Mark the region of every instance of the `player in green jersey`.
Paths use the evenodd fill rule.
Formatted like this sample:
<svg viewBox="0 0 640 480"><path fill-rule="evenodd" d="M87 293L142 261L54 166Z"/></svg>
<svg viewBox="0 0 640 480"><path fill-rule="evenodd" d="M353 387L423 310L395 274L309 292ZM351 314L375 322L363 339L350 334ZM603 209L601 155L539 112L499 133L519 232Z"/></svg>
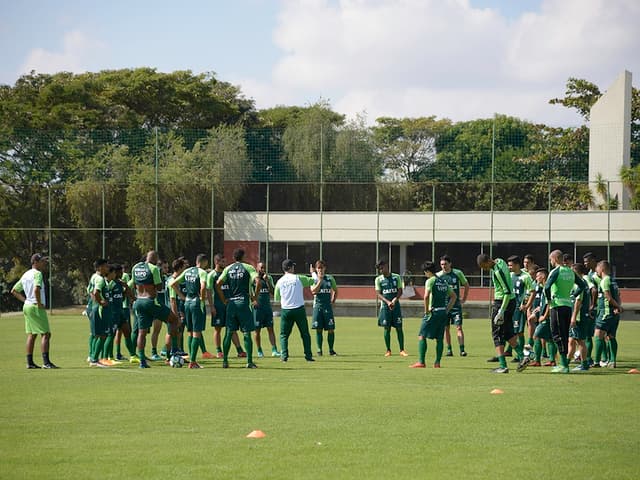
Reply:
<svg viewBox="0 0 640 480"><path fill-rule="evenodd" d="M258 274L253 266L244 262L245 253L243 249L239 248L233 251L234 263L226 267L216 282L215 287L219 298L225 298L222 289L222 285L229 285L229 298L224 300L226 307L226 329L223 344L223 368L229 368L228 357L233 332L239 330L243 332L247 362L246 367L252 369L258 366L252 361L253 345L251 333L255 330L255 325L251 305L255 299L252 286Z"/></svg>
<svg viewBox="0 0 640 480"><path fill-rule="evenodd" d="M551 330L549 324L549 315L550 313L544 292L544 288L548 274L548 271L544 268L540 268L536 270L535 276L537 284L535 292L535 298L532 307L532 314L536 318L535 322L536 326L533 334L534 344L533 348L535 359L528 366L541 367L541 357L543 350L543 341L547 343L549 351L550 361L544 365L555 367L556 347L552 340Z"/></svg>
<svg viewBox="0 0 640 480"><path fill-rule="evenodd" d="M46 300L43 273L45 271L48 258L40 253L31 255L31 269L24 273L16 284L12 287L11 294L23 303L23 312L25 323L25 330L27 335L26 348L27 369L41 369L33 360L33 353L37 335L41 335L41 351L44 369L58 369L56 365L52 363L49 357L51 332L46 311Z"/></svg>
<svg viewBox="0 0 640 480"><path fill-rule="evenodd" d="M500 258L492 259L486 254L478 254L477 263L481 269L490 271L494 289L494 299L491 318L492 336L500 366L491 372L496 373L509 373L504 354L504 346L507 341L517 353L519 357L523 359L518 366L517 371L523 371L530 360L528 356L524 356L522 347L518 345L517 338L513 330L513 316L516 306L516 302L509 271L506 262Z"/></svg>
<svg viewBox="0 0 640 480"><path fill-rule="evenodd" d="M511 274L511 278L516 301L516 307L513 317L514 332L517 336L517 340L519 345L524 349L524 333L527 322L526 312L530 305L531 293L533 290L533 281L527 271L521 269L521 261L519 255L512 255L506 260ZM515 357L513 362L520 362L522 358Z"/></svg>
<svg viewBox="0 0 640 480"><path fill-rule="evenodd" d="M168 293L166 290L166 281L169 276L168 267L168 261L162 260L157 262L156 266L157 266L160 272L161 286L157 291L156 301L161 305L168 305ZM152 351L150 359L156 361L162 360L162 356L158 352L158 342L162 327L162 322L158 319L154 319L152 327L151 338Z"/></svg>
<svg viewBox="0 0 640 480"><path fill-rule="evenodd" d="M264 357L261 342L261 329L266 327L272 350L272 358L281 356L276 347L275 333L273 327L273 311L271 305L271 297L274 291L274 282L272 277L266 272L266 268L264 262L258 262L256 266L257 275L255 279L254 289L256 293L253 308L255 327L254 337L257 349L258 357L260 358Z"/></svg>
<svg viewBox="0 0 640 480"><path fill-rule="evenodd" d="M89 362L90 366L105 367L111 366L107 362L101 361L102 354L105 341L110 329L110 322L108 306L106 278L109 272L109 265L106 259L100 258L94 262L95 272L90 279L88 289L90 297L88 307L88 315L90 322L91 336Z"/></svg>
<svg viewBox="0 0 640 480"><path fill-rule="evenodd" d="M380 301L380 309L378 317L378 325L384 329L384 339L386 348L385 357L389 357L392 355L391 348L391 328L395 327L401 356L409 356L404 347L404 336L402 322L402 314L399 300L402 294L404 284L400 275L390 272L388 264L386 260L381 259L376 264L376 268L380 274L376 277L374 285L377 297Z"/></svg>
<svg viewBox="0 0 640 480"><path fill-rule="evenodd" d="M156 318L170 324L171 345L169 358L178 350L177 338L178 330L178 317L165 305L157 302L157 291L163 288L161 275L157 265L158 257L156 251L148 251L144 262L140 262L133 266L132 275L136 290L136 299L134 303L134 312L137 318L138 327L137 348L137 354L140 361L140 368L149 368L144 352L146 341L146 337Z"/></svg>
<svg viewBox="0 0 640 480"><path fill-rule="evenodd" d="M170 285L187 267L187 263L183 257L179 257L172 262L172 268L173 272L167 281L167 289L169 293L169 307L179 319L178 324L178 343L179 349L178 354L182 356L188 355L184 351L184 330L186 325L185 314L185 308L184 301L179 297L174 289ZM185 283L181 282L178 286L180 292L186 296ZM170 339L171 338L165 340L165 344Z"/></svg>
<svg viewBox="0 0 640 480"><path fill-rule="evenodd" d="M430 260L422 264L422 268L427 278L425 283L424 304L424 314L418 338L419 361L409 366L411 368L425 368L425 360L427 349L426 339L436 339L436 356L434 364L434 368L440 368L440 363L443 352L443 339L445 328L449 323L449 313L456 303L457 299L457 295L451 285L442 277L436 276L436 264Z"/></svg>
<svg viewBox="0 0 640 480"><path fill-rule="evenodd" d="M588 271L587 275L593 287L591 293L589 313L593 327L587 334L585 341L587 348L587 353L590 367L594 365L593 356L593 350L594 344L593 339L595 332L595 324L598 313L598 289L600 278L596 273L597 261L595 254L592 252L586 252L583 256L583 263ZM603 353L604 354L607 350L606 348Z"/></svg>
<svg viewBox="0 0 640 480"><path fill-rule="evenodd" d="M597 263L596 271L600 281L598 288L598 315L595 325L595 362L593 366L615 368L616 366L618 343L616 338L618 326L623 309L620 298L619 289L616 281L611 276L611 268L608 261L603 260ZM605 349L604 339L606 335L609 346L609 354L608 361L601 360L604 347Z"/></svg>
<svg viewBox="0 0 640 480"><path fill-rule="evenodd" d="M294 325L297 325L302 340L305 359L308 362L314 362L311 346L311 341L304 303L304 298L303 291L305 287L311 287L316 283L312 278L302 275L295 275L295 262L290 259L285 259L282 263L282 269L284 274L278 281L275 286L274 293L274 300L281 303L281 322L280 331L281 355L281 361L287 362L289 358L289 337L292 331Z"/></svg>
<svg viewBox="0 0 640 480"><path fill-rule="evenodd" d="M117 316L114 311L116 307L116 301L114 301L114 294L118 293L113 291L115 276L115 266L112 264L108 264L108 272L105 278L106 285L105 294L105 298L109 304L103 311L103 315L105 323L108 327L107 334L103 348L99 356L101 362L110 366L116 365L122 363L113 359L113 347L115 335L117 329L116 320ZM117 308L121 309L121 305L119 303ZM121 302L122 297L120 297Z"/></svg>
<svg viewBox="0 0 640 480"><path fill-rule="evenodd" d="M112 313L116 330L116 338L124 336L125 340L125 344L131 358L135 355L135 346L131 338L131 328L128 309L124 306L126 302L132 301L133 297L131 290L123 278L123 266L119 264L113 264L114 272L114 280L109 284L110 297L113 303L112 308ZM127 360L121 355L120 346L117 344L115 361Z"/></svg>
<svg viewBox="0 0 640 480"><path fill-rule="evenodd" d="M116 275L123 284L127 286L127 294L126 292L123 299L121 316L123 323L122 328L119 328L115 335L116 360L121 361L126 360L121 351L121 344L123 333L123 329L128 329L129 333L128 336L130 343L133 347L132 354L130 350L130 358L137 358L135 355L135 343L131 338L131 318L130 306L135 299L130 286L129 287L130 276L128 272L128 266L125 262L124 264L116 264L120 266L120 270L116 271ZM129 348L126 339L124 344ZM126 323L126 328L124 325Z"/></svg>
<svg viewBox="0 0 640 480"><path fill-rule="evenodd" d="M549 256L549 261L553 269L550 273L545 285L545 296L550 308L550 324L553 340L558 348L560 364L553 369L552 373L569 373L568 352L569 330L571 324L575 324L577 315L580 309L582 293L586 288L584 281L569 267L564 265L563 254L560 250L553 250ZM576 287L575 293L576 297L575 304L572 300L571 294L575 283Z"/></svg>
<svg viewBox="0 0 640 480"><path fill-rule="evenodd" d="M464 334L462 326L463 318L462 306L466 301L469 290L469 284L464 274L461 270L453 268L451 259L449 255L443 255L440 259L440 264L441 270L437 275L446 281L453 289L456 296L456 301L452 309L448 311L449 320L445 329L445 339L447 346L447 351L446 356L453 356L452 350L450 332L450 324L455 325L457 333L457 339L459 344L460 356L467 356L465 349ZM463 286L463 292L460 296L460 287Z"/></svg>
<svg viewBox="0 0 640 480"><path fill-rule="evenodd" d="M327 331L327 341L329 349L329 355L334 356L338 354L334 351L335 335L335 320L332 306L336 301L338 293L337 285L333 276L326 274L326 263L322 260L318 260L315 264L310 266L312 277L316 283L311 288L311 292L314 296L313 312L312 317L312 324L311 328L316 330L317 355L322 356L323 352L323 330Z"/></svg>
<svg viewBox="0 0 640 480"><path fill-rule="evenodd" d="M586 267L582 264L572 264L573 271L583 279L587 287L582 293L580 312L575 318L575 322L571 323L569 331L569 346L568 357L570 360L577 348L580 358L580 365L572 370L578 372L588 371L589 365L585 340L591 327L591 319L589 313L591 291L592 285L588 277ZM575 287L571 294L572 298L576 300L576 290Z"/></svg>
<svg viewBox="0 0 640 480"><path fill-rule="evenodd" d="M211 313L211 325L213 328L213 338L216 349L216 357L223 359L221 330L226 326L226 302L229 297L229 284L221 284L222 297L219 295L215 286L217 281L224 270L226 266L226 259L222 253L218 253L214 255L214 269L208 273L207 282L207 287L212 293L213 300L214 304ZM236 349L239 358L245 358L246 354L240 345L238 334L236 330L232 334L232 342Z"/></svg>
<svg viewBox="0 0 640 480"><path fill-rule="evenodd" d="M175 293L184 303L186 324L189 334L189 351L190 359L189 368L194 369L202 368L196 361L198 349L200 348L202 333L205 329L206 317L205 302L212 306L211 292L206 288L207 273L205 270L208 266L209 260L206 254L199 254L196 258L196 263L194 267L187 268L176 278L169 284ZM186 294L183 294L179 287L182 282L185 286Z"/></svg>

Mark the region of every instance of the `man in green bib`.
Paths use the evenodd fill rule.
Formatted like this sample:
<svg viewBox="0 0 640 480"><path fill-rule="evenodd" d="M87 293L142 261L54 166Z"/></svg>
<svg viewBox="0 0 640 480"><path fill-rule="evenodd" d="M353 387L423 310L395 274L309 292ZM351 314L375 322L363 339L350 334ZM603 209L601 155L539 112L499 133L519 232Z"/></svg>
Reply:
<svg viewBox="0 0 640 480"><path fill-rule="evenodd" d="M170 324L171 346L169 358L178 350L177 336L178 332L178 317L164 304L160 304L157 299L157 292L164 288L159 268L157 267L158 253L152 250L147 253L146 260L133 266L131 275L136 289L136 298L133 307L138 323L137 352L140 363L140 368L149 368L144 351L146 342L146 338L155 318Z"/></svg>
<svg viewBox="0 0 640 480"><path fill-rule="evenodd" d="M506 262L501 258L493 259L484 253L477 256L477 263L481 270L490 271L494 289L494 299L492 307L491 321L492 335L499 365L496 369L492 370L493 373L503 374L509 372L504 355L504 345L508 342L517 353L519 357L523 359L518 366L517 371L523 371L530 360L529 356L524 356L522 347L518 345L517 338L513 329L513 314L516 308L516 302L509 270Z"/></svg>
<svg viewBox="0 0 640 480"><path fill-rule="evenodd" d="M564 264L563 253L559 250L553 250L549 256L549 264L553 267L546 282L544 291L550 310L550 326L553 340L558 348L560 364L552 369L552 373L569 373L568 352L569 333L570 325L576 322L576 316L580 309L582 293L586 288L585 281L569 267ZM572 290L576 296L575 304L571 296ZM574 291L574 283L577 287Z"/></svg>
<svg viewBox="0 0 640 480"><path fill-rule="evenodd" d="M51 335L45 304L45 287L43 274L48 258L38 252L31 256L31 269L24 273L20 279L13 287L11 291L12 295L24 304L23 311L25 322L25 329L27 336L26 349L27 369L37 369L42 368L33 362L34 345L38 334L41 334L41 351L44 369L57 369L58 367L50 361L49 354L50 339Z"/></svg>
<svg viewBox="0 0 640 480"><path fill-rule="evenodd" d="M440 363L443 352L443 339L445 328L449 321L448 313L455 305L457 297L451 285L444 278L436 276L436 264L430 260L422 264L422 268L427 278L425 283L424 304L424 314L418 338L418 343L419 361L409 366L412 368L425 368L425 360L427 348L426 338L436 340L436 356L434 364L434 368L440 368Z"/></svg>

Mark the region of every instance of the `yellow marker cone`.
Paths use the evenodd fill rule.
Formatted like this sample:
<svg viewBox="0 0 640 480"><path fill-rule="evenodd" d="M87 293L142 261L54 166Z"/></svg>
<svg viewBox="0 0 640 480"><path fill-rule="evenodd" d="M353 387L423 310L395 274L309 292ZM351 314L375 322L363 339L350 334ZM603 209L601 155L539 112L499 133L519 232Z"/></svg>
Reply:
<svg viewBox="0 0 640 480"><path fill-rule="evenodd" d="M629 374L640 374L640 370L636 369L637 368L633 368L628 371Z"/></svg>
<svg viewBox="0 0 640 480"><path fill-rule="evenodd" d="M266 435L263 431L259 430L254 430L247 435L246 438L262 438L266 437Z"/></svg>
<svg viewBox="0 0 640 480"><path fill-rule="evenodd" d="M504 392L503 390L499 389L494 389L489 393L494 394L503 394Z"/></svg>

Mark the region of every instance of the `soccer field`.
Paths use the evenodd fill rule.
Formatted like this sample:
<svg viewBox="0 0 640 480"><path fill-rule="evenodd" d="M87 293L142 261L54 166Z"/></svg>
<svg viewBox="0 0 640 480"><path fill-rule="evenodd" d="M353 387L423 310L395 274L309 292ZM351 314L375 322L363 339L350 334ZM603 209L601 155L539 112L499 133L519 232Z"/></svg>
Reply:
<svg viewBox="0 0 640 480"><path fill-rule="evenodd" d="M374 318L338 318L336 333L337 357L321 357L314 363L305 363L296 329L290 340L292 358L285 364L274 358L257 359L259 370L242 369L243 359L232 359L230 369L222 370L220 360L204 360L202 370L173 369L157 361L147 371L128 364L108 369L89 368L86 363L88 330L87 318L77 315L50 316L53 334L51 355L59 370L25 370L23 316L4 314L1 320L6 341L0 371L0 419L0 478L103 479L350 479L424 479L551 478L575 479L598 478L637 479L640 420L637 403L640 390L640 375L626 374L630 368L640 366L640 322L623 322L619 328L619 368L596 370L584 374L552 375L548 368L530 368L521 374L493 375L486 360L493 352L488 320L465 321L467 357L443 358L442 369L407 369L416 359L418 319L408 319L404 325L409 358L398 357L396 337L392 335L393 356L385 359L382 333ZM432 365L436 345L429 340L426 365ZM244 438L256 428L267 433L264 439ZM211 329L206 330L207 347L212 348ZM38 344L34 358L41 364ZM498 387L504 394L489 394Z"/></svg>

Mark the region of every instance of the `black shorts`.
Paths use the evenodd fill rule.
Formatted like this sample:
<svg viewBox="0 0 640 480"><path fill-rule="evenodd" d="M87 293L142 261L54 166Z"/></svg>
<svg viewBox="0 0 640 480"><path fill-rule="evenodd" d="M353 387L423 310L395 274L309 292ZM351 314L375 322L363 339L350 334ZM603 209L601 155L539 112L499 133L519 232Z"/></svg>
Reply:
<svg viewBox="0 0 640 480"><path fill-rule="evenodd" d="M501 345L504 346L506 342L514 336L513 321L513 315L515 311L516 303L515 298L510 300L504 313L504 322L500 325L496 325L493 320L496 316L502 304L502 300L494 300L492 307L491 321L492 335L493 340L496 347Z"/></svg>

